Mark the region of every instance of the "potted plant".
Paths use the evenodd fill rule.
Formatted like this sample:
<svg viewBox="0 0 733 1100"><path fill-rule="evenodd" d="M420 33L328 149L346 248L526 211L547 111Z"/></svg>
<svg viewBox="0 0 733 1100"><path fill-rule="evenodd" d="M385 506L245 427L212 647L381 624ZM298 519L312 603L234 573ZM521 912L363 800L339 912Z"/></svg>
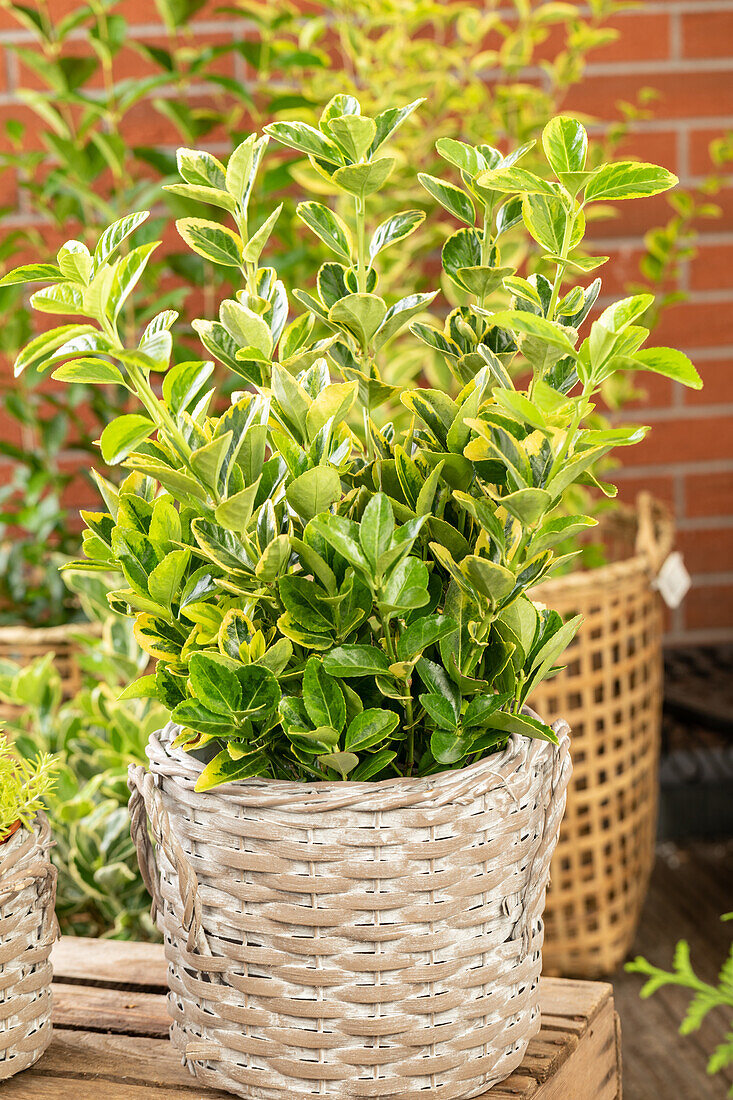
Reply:
<svg viewBox="0 0 733 1100"><path fill-rule="evenodd" d="M149 918L149 903L129 829L127 773L130 762L143 763L148 736L169 719L164 705L151 698L118 699L125 686L146 670L148 659L134 640L132 621L113 614L106 600L107 587L99 576L74 575L74 588L92 625L100 627L99 633L86 629L77 657L83 686L70 698L64 698L63 682L52 656L39 657L24 667L0 660L0 701L12 711L5 728L18 754L29 758L40 753L53 753L59 762L55 786L47 797L48 812L54 822L51 858L57 869L56 910L61 934L126 939L149 939L159 937Z"/></svg>
<svg viewBox="0 0 733 1100"><path fill-rule="evenodd" d="M50 827L41 807L54 782L55 759L47 754L26 760L14 753L4 736L0 736L0 1082L34 1064L47 1047L51 1036L51 977L50 951L57 934L54 908L56 873L49 859Z"/></svg>
<svg viewBox="0 0 733 1100"><path fill-rule="evenodd" d="M569 646L565 669L534 686L530 704L542 713L562 714L573 729L574 771L568 790L563 830L554 855L545 913L544 965L550 973L588 977L612 973L624 958L634 938L654 858L663 683L662 652L663 620L660 578L673 564L674 529L671 514L647 493L640 494L635 508L612 500L617 491L601 465L566 489L565 510L590 510L601 522L591 531L578 531L558 546L558 551L583 550L569 565L538 585L531 596L568 617L580 614L584 623ZM525 195L515 209L530 237L557 269L591 276L609 257L588 256L583 247L584 217L599 199L606 202L636 197L671 179L664 169L630 163L601 166L589 176L584 138L567 158L552 150L549 136L544 146L560 178L569 172L583 173L587 187L576 219L554 218L552 200L538 190ZM420 174L421 183L462 226L444 242L442 253L444 279L472 316L496 284L485 285L472 269L458 266L487 253L497 238L486 238L485 226L491 222L496 202L493 191L482 191L479 181L494 155L479 145L456 153L456 144L442 139L436 146L447 167L439 177ZM577 287L564 296L557 279L541 267L529 287L508 270L502 285L516 294L524 310L541 310L544 318L577 327L581 300ZM630 356L623 350L607 360L617 370L603 371L599 396L611 407L629 397L636 370L644 369L650 355L644 348ZM640 293L629 299L637 316L627 330L632 344L655 311L653 295ZM561 390L576 385L572 361L562 358L548 370ZM612 425L596 411L588 425L601 433ZM602 282L598 277L584 291L589 300L599 296ZM451 340L447 326L439 338Z"/></svg>
<svg viewBox="0 0 733 1100"><path fill-rule="evenodd" d="M582 238L585 205L618 193L652 194L672 186L675 177L655 166L619 164L584 172L585 130L572 118L553 119L542 135L554 179L521 168L522 149L506 157L486 146L471 191L492 202L481 235L462 234L450 259L457 276L480 290L481 303L452 311L442 332L419 320L435 294L412 294L390 304L378 294L377 257L419 228L424 214L408 209L378 224L373 214L394 163L386 145L417 104L365 117L354 97L338 95L326 106L318 128L282 122L240 144L225 165L207 153L179 150L180 188L233 220L183 219L177 229L196 253L240 272L243 288L221 304L218 319L193 322L204 346L247 385L222 407L208 383L214 364L190 359L171 365L173 312L161 311L132 346L121 339L115 321L150 252L145 246L117 251L147 215L134 213L106 230L93 253L69 241L55 264L30 265L6 277L49 284L31 297L86 319L47 340L56 379L124 384L142 407L107 424L99 439L103 459L130 470L118 487L97 476L107 511L85 514L84 560L73 567L124 573L125 585L109 592L111 606L134 617L137 641L159 663L127 692L163 700L173 721L148 742L149 767L130 770L132 831L170 955L172 1038L199 1079L245 1096L299 1094L384 1096L438 1086L451 1096L474 1097L513 1071L537 1027L544 893L569 775L568 730L561 718L552 727L524 706L535 686L554 672L580 622L534 604L528 592L564 561L553 547L594 521L557 513L568 485L591 479L598 459L645 436L646 428L586 428L597 387L616 369L650 369L700 385L693 364L674 349L641 349L648 332L634 323L648 303L644 295L614 303L579 337L599 286L562 288L570 251ZM289 321L290 300L276 272L260 263L279 211L254 228L247 209L269 136L307 153L326 183L351 198L351 225L317 200L301 203L298 214L338 258L321 266L314 291L293 291L306 312ZM551 290L501 264L500 239L521 222L524 206L563 238ZM415 339L441 351L461 388L455 400L441 391L386 383L380 369L394 338L409 329ZM469 176L477 162L470 147L451 140L449 153ZM377 409L407 409L404 428ZM446 202L462 201L446 182L438 190Z"/></svg>

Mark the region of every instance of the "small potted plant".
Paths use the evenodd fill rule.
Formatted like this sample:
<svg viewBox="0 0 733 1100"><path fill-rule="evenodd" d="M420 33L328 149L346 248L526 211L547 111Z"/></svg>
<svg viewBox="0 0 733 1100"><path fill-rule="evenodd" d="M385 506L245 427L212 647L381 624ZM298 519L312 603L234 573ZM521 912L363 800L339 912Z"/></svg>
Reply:
<svg viewBox="0 0 733 1100"><path fill-rule="evenodd" d="M4 736L0 735L0 1082L33 1065L48 1046L51 1035L51 969L50 950L58 932L54 912L56 872L48 858L51 839L49 824L42 810L43 799L54 783L55 759L47 753L25 761L14 753Z"/></svg>
<svg viewBox="0 0 733 1100"><path fill-rule="evenodd" d="M365 117L354 97L338 95L327 105L318 127L280 122L241 143L225 165L207 153L180 149L177 193L212 205L221 220L184 218L177 229L194 251L242 276L242 287L213 320L193 321L204 347L246 385L223 405L210 383L214 363L188 359L171 365L173 312L161 310L132 346L121 338L117 319L152 250L149 244L117 251L147 215L138 212L109 227L93 252L68 241L53 264L31 265L7 278L44 282L30 301L85 320L48 333L45 358L59 380L123 384L142 406L107 424L99 440L104 460L129 470L118 486L97 477L107 510L86 514L83 568L124 574L124 585L109 592L111 606L135 618L136 637L158 666L127 691L164 701L173 721L148 742L149 769L130 768L132 830L170 958L172 1038L199 1079L245 1097L395 1095L440 1088L446 1096L475 1097L514 1070L537 1029L544 893L570 769L566 723L548 724L524 706L535 685L555 671L580 622L535 604L527 593L565 560L553 548L593 520L558 512L567 486L590 481L599 458L644 436L646 428L594 429L586 425L600 383L617 369L654 370L699 385L693 364L674 349L641 349L648 333L636 323L648 303L645 295L614 302L580 335L599 285L563 287L570 248L582 239L585 205L623 191L654 195L675 181L657 166L619 164L584 172L585 130L569 117L551 121L542 138L554 176L544 179L492 148L442 142L479 197L492 196L483 228L454 240L449 263L481 300L451 312L442 331L421 319L436 294L414 293L390 303L378 293L379 255L419 228L425 214L410 208L379 223L377 198L395 163L386 146L418 103ZM260 262L279 211L254 228L247 209L269 136L308 154L326 186L351 204L350 224L317 200L300 204L299 216L335 256L315 272L315 288L292 292L305 312L290 319L291 300L276 271ZM386 382L379 365L401 337L441 351L459 386L458 395ZM557 271L550 287L501 263L502 237L520 224L527 208L561 240L547 255ZM438 184L444 202L466 203L448 183Z"/></svg>

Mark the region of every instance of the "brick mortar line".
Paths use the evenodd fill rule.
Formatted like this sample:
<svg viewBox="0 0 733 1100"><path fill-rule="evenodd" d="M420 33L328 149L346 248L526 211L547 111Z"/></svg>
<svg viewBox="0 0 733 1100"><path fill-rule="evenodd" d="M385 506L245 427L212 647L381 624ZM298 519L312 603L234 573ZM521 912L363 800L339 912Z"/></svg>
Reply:
<svg viewBox="0 0 733 1100"><path fill-rule="evenodd" d="M683 514L677 513L676 526L678 531L700 532L713 531L721 531L733 529L733 515L710 516L700 517L687 517Z"/></svg>
<svg viewBox="0 0 733 1100"><path fill-rule="evenodd" d="M733 50L732 56L724 58L689 58L645 59L630 61L598 62L589 61L584 70L584 78L618 76L622 77L647 76L652 80L658 76L706 73L730 73ZM239 24L228 26L224 24L205 25L195 25L192 30L202 34L225 33L234 37L238 31L250 29L251 24ZM491 66L480 70L475 74L477 78L488 81L501 79L505 71L499 66ZM547 75L541 65L532 64L522 67L522 78L542 80ZM21 45L25 43L34 44L33 38L18 40L0 36L0 45ZM68 41L83 41L86 35L69 35ZM136 37L131 27L129 37ZM145 31L140 33L152 36L152 32ZM163 27L158 33L166 33Z"/></svg>
<svg viewBox="0 0 733 1100"><path fill-rule="evenodd" d="M636 120L628 126L631 134L642 134L646 132L679 132L683 130L715 129L719 130L733 127L733 115L728 113L720 115L704 115ZM587 122L587 128L592 136L606 132L608 120L596 119L591 116ZM190 85L188 92L193 97L211 96L211 87L206 82ZM18 105L19 101L17 96L6 91L0 93L0 107ZM178 95L177 89L161 89L156 94L163 98ZM719 67L721 71L730 71L733 57L722 61ZM277 81L276 86L285 92L293 86L289 81ZM544 70L527 68L523 74L542 76ZM483 75L494 73L501 75L500 69L486 71ZM95 93L102 94L100 89L89 89L93 98ZM614 71L618 71L617 66L609 66ZM582 116L587 113L579 112Z"/></svg>
<svg viewBox="0 0 733 1100"><path fill-rule="evenodd" d="M641 6L631 10L616 13L613 19L630 20L652 14L666 15L677 18L681 15L733 11L733 0L670 0L665 5L652 9ZM254 27L253 22L245 17L232 17L231 21L210 19L193 19L189 25L191 30L206 33L214 32L224 28L229 30L250 29ZM128 25L129 34L168 34L167 29L163 23L134 22ZM23 41L34 41L33 33L20 27L0 32L0 41L13 37ZM507 5L496 8L496 14L508 21L513 20L516 15L516 8ZM578 11L579 16L587 16L591 14L589 5L579 4ZM79 39L85 36L83 31L74 31L68 38ZM301 22L306 23L307 17L303 16Z"/></svg>
<svg viewBox="0 0 733 1100"><path fill-rule="evenodd" d="M692 461L620 466L613 471L613 477L620 480L635 480L652 477L698 476L708 474L733 473L733 458L727 459ZM89 457L87 452L71 448L59 453L59 461L87 461ZM6 463L13 465L13 460L0 456L0 466Z"/></svg>
<svg viewBox="0 0 733 1100"><path fill-rule="evenodd" d="M733 0L667 0L665 4L654 8L644 7L640 9L645 14L655 11L665 12L669 14L696 14L700 12L733 11ZM619 14L634 15L633 11Z"/></svg>
<svg viewBox="0 0 733 1100"><path fill-rule="evenodd" d="M719 627L721 628L698 628L686 630L674 630L664 635L664 646L670 648L680 645L725 643L733 639L733 628Z"/></svg>
<svg viewBox="0 0 733 1100"><path fill-rule="evenodd" d="M243 18L234 18L230 21L224 20L193 20L188 26L192 33L210 34L219 32L224 33L233 33L256 29L253 21ZM142 36L153 37L162 36L171 37L164 23L127 23L127 38L137 38ZM0 32L0 44L19 45L34 44L38 41L32 32L19 27L18 29L8 29ZM68 35L66 41L76 42L85 40L89 37L86 29L76 29Z"/></svg>
<svg viewBox="0 0 733 1100"><path fill-rule="evenodd" d="M685 301L680 305L691 304L720 304L724 305L733 301L733 287L727 288L722 287L720 288L693 290L686 294ZM598 300L598 306L611 303L616 300L616 296L611 294L601 295Z"/></svg>
<svg viewBox="0 0 733 1100"><path fill-rule="evenodd" d="M671 421L686 421L700 419L707 419L719 416L733 416L733 402L719 405L683 405L679 407L667 406L636 407L630 410L626 409L612 412L608 418L613 422L627 422L630 414L636 419L646 420L658 422Z"/></svg>
<svg viewBox="0 0 733 1100"><path fill-rule="evenodd" d="M615 251L632 248L644 243L642 238L635 236L620 236L600 238L592 237L587 238L585 245L592 250L603 250ZM708 233L702 232L697 235L695 241L695 246L702 249L710 247L733 245L733 230L720 230L722 231Z"/></svg>
<svg viewBox="0 0 733 1100"><path fill-rule="evenodd" d="M676 58L624 60L601 62L589 61L584 70L584 77L619 76L653 76L674 75L680 73L730 73L731 56L723 57L684 57Z"/></svg>
<svg viewBox="0 0 733 1100"><path fill-rule="evenodd" d="M727 459L692 461L687 462L653 463L646 465L635 465L621 466L613 471L613 477L622 480L656 477L696 476L723 473L733 473L733 458Z"/></svg>
<svg viewBox="0 0 733 1100"><path fill-rule="evenodd" d="M733 627L718 626L707 629L702 627L691 630L671 630L664 636L664 644L666 648L685 645L710 646L717 643L730 641L733 637Z"/></svg>
<svg viewBox="0 0 733 1100"><path fill-rule="evenodd" d="M733 357L733 345L719 345L715 347L707 347L689 350L689 355L694 357L699 361L708 361L715 360L720 357L725 358Z"/></svg>
<svg viewBox="0 0 733 1100"><path fill-rule="evenodd" d="M630 134L641 134L649 132L660 132L669 131L674 133L681 129L718 129L733 126L733 116L728 112L721 115L702 115L662 118L640 119L630 123L628 128ZM593 119L588 121L586 127L592 136L603 135L607 128L607 120L599 120Z"/></svg>
<svg viewBox="0 0 733 1100"><path fill-rule="evenodd" d="M675 59L680 59L683 55L684 38L682 24L682 17L680 11L672 11L668 13L668 48L669 56Z"/></svg>

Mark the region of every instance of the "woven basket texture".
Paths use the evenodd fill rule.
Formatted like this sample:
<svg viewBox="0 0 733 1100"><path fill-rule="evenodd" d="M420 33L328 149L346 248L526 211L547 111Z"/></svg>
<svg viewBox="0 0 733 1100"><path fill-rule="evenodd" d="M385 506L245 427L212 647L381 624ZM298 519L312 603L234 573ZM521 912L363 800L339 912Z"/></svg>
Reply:
<svg viewBox="0 0 733 1100"><path fill-rule="evenodd" d="M552 865L545 915L544 972L579 977L596 977L612 973L621 963L632 945L646 894L654 856L663 689L662 641L663 617L660 599L651 583L672 546L673 528L668 513L644 494L635 509L623 509L608 519L606 546L615 554L626 558L587 572L580 572L545 583L533 595L566 617L582 612L585 621L565 657L568 666L558 676L540 685L530 700L533 707L545 715L566 717L573 731L573 777L568 789L567 808Z"/></svg>
<svg viewBox="0 0 733 1100"><path fill-rule="evenodd" d="M77 659L78 644L75 638L82 630L85 636L97 635L101 630L97 623L76 623L52 627L0 626L0 660L8 660L25 667L35 660L53 652L55 666L61 678L63 695L68 698L74 695L81 688L81 674Z"/></svg>
<svg viewBox="0 0 733 1100"><path fill-rule="evenodd" d="M202 764L169 746L178 728L171 725L149 741L150 768L130 768L132 834L165 941L170 990L171 1038L198 1079L242 1097L270 1100L299 1097L413 1097L426 1088L443 1099L476 1097L513 1072L539 1027L538 990L543 932L542 915L549 865L563 811L570 769L568 725L557 722L560 745L513 738L506 750L466 768L421 779L396 779L375 783L295 783L251 779L198 794L192 789ZM157 848L154 854L148 832L148 819Z"/></svg>
<svg viewBox="0 0 733 1100"><path fill-rule="evenodd" d="M32 831L22 827L0 847L0 1082L36 1063L51 1040L51 988L52 972L50 953L58 932L54 912L56 872L48 857L51 840L49 825L44 815L40 814Z"/></svg>

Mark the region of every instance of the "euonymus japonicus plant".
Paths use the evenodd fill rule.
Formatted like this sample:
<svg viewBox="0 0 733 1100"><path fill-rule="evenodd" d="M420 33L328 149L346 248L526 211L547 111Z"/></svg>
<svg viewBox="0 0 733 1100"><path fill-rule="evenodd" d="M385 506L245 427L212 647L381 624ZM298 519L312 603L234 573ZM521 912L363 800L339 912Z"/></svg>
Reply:
<svg viewBox="0 0 733 1100"><path fill-rule="evenodd" d="M641 348L649 332L638 322L652 300L644 294L611 304L581 332L600 285L564 287L566 273L590 266L577 256L589 203L662 192L676 181L652 165L622 163L584 172L586 132L570 117L552 120L542 136L553 178L541 178L519 167L520 156L443 141L438 148L460 171L463 184L422 180L466 225L444 246L445 269L470 297L439 330L420 320L435 296L419 293L391 303L379 296L379 255L418 229L424 214L409 209L379 224L379 196L395 163L385 146L416 104L364 118L356 99L338 95L326 107L317 130L301 123L276 123L239 145L225 166L206 152L179 151L180 193L212 205L219 220L185 219L177 229L195 252L240 274L243 288L221 304L218 319L194 322L205 349L248 385L223 408L209 385L214 364L196 359L171 364L173 312L160 312L132 346L121 339L116 321L154 246L120 247L147 215L135 213L107 229L92 255L80 242L68 241L54 263L19 269L7 279L46 282L30 301L43 311L84 317L37 337L20 355L16 369L41 361L60 380L119 384L142 405L105 426L99 442L104 461L128 471L118 486L96 475L107 511L86 514L83 568L124 573L125 586L108 593L112 607L135 617L137 639L158 665L127 691L163 700L182 729L176 743L208 760L198 789L251 775L293 779L375 779L461 767L501 748L511 734L554 740L551 728L522 710L535 684L553 673L580 623L533 604L530 590L563 561L552 548L594 521L558 513L564 492L576 482L595 484L593 466L615 446L640 441L646 428L587 428L598 386L615 370L653 370L699 387L695 368L675 349ZM288 294L276 271L261 262L278 211L256 228L248 220L248 201L269 137L306 153L330 190L347 195L354 213L349 225L320 201L302 202L298 214L335 255L314 274L315 287ZM414 338L445 355L456 381L455 394L385 385L379 372L393 339L410 326ZM557 271L553 279L523 279L500 261L500 239L521 222ZM408 427L398 430L384 409L406 407Z"/></svg>

